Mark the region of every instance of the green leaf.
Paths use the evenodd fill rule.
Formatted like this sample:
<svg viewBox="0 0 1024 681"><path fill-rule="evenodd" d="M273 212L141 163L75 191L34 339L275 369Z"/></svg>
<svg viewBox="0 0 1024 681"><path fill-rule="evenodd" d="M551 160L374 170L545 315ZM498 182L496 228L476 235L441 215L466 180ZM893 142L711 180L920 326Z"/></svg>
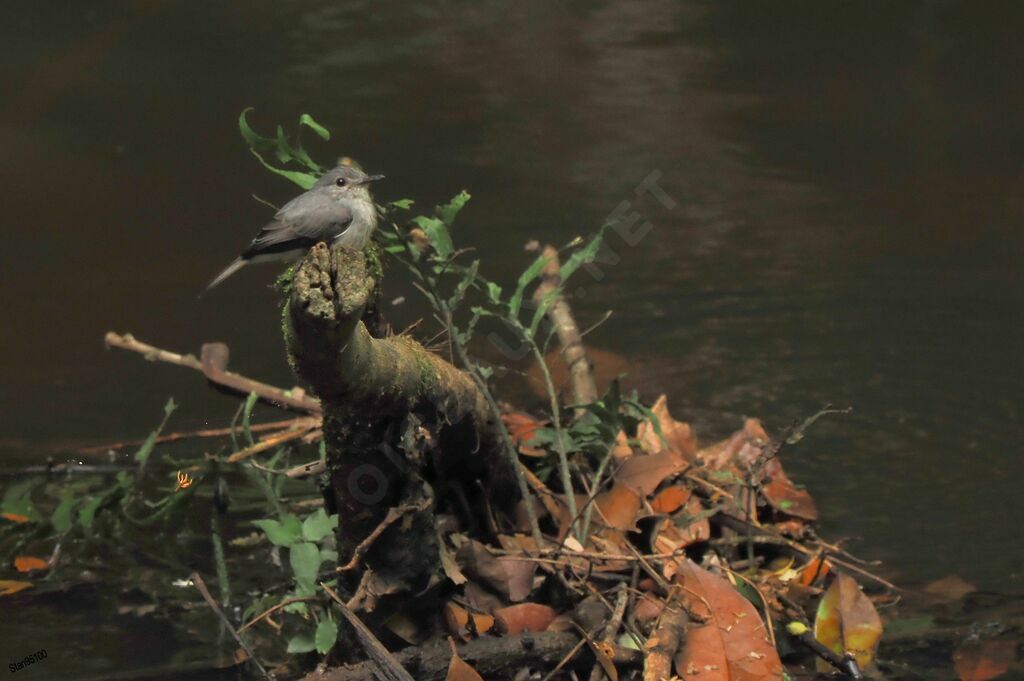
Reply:
<svg viewBox="0 0 1024 681"><path fill-rule="evenodd" d="M298 634L291 638L288 644L287 652L294 654L311 652L316 649L316 643L313 635L307 632Z"/></svg>
<svg viewBox="0 0 1024 681"><path fill-rule="evenodd" d="M300 117L299 122L300 126L305 125L311 129L324 140L330 140L330 131L315 121L309 114L303 113Z"/></svg>
<svg viewBox="0 0 1024 681"><path fill-rule="evenodd" d="M495 304L500 304L501 302L502 287L493 282L487 281L487 294L490 301Z"/></svg>
<svg viewBox="0 0 1024 681"><path fill-rule="evenodd" d="M297 517L292 514L284 514L280 521L272 519L255 520L254 524L262 529L273 544L280 546L291 546L303 538L303 527Z"/></svg>
<svg viewBox="0 0 1024 681"><path fill-rule="evenodd" d="M321 562L336 563L338 560L338 553L335 549L321 548L320 553Z"/></svg>
<svg viewBox="0 0 1024 681"><path fill-rule="evenodd" d="M584 264L593 262L603 240L604 227L602 227L590 240L583 248L575 252L561 267L559 271L559 276L563 284Z"/></svg>
<svg viewBox="0 0 1024 681"><path fill-rule="evenodd" d="M33 521L37 521L41 518L31 499L31 492L42 480L33 478L17 483L9 488L5 494L0 507L4 513L10 513L27 517Z"/></svg>
<svg viewBox="0 0 1024 681"><path fill-rule="evenodd" d="M530 336L533 337L536 333L542 320L550 308L555 303L562 291L560 287L556 287L545 295L541 302L535 311L528 330Z"/></svg>
<svg viewBox="0 0 1024 681"><path fill-rule="evenodd" d="M440 219L431 217L419 216L412 221L425 232L432 247L433 247L439 258L446 259L454 252L454 247L446 225Z"/></svg>
<svg viewBox="0 0 1024 681"><path fill-rule="evenodd" d="M54 511L51 517L51 523L57 533L62 534L70 530L73 524L73 520L72 513L77 500L72 494L68 493L63 495L60 503Z"/></svg>
<svg viewBox="0 0 1024 681"><path fill-rule="evenodd" d="M282 608L287 613L304 615L308 614L309 610L307 603L303 602L295 602L287 605Z"/></svg>
<svg viewBox="0 0 1024 681"><path fill-rule="evenodd" d="M455 218L470 198L470 194L464 190L450 200L449 204L437 207L437 213L446 226L451 226Z"/></svg>
<svg viewBox="0 0 1024 681"><path fill-rule="evenodd" d="M411 199L402 199L394 201L387 204L386 208L395 208L403 210L408 210L414 205L414 201Z"/></svg>
<svg viewBox="0 0 1024 681"><path fill-rule="evenodd" d="M274 140L269 138L265 138L259 135L251 128L246 119L246 115L254 109L252 107L248 107L241 112L238 123L240 132L243 138L251 148L268 148L274 145Z"/></svg>
<svg viewBox="0 0 1024 681"><path fill-rule="evenodd" d="M474 260L468 269L467 267L462 279L457 286L452 296L449 300L449 307L453 309L457 307L462 301L468 289L476 280L480 262L479 260Z"/></svg>
<svg viewBox="0 0 1024 681"><path fill-rule="evenodd" d="M86 529L91 529L96 515L98 511L109 498L119 491L123 489L122 485L118 484L94 495L85 503L79 511L78 518L80 524Z"/></svg>
<svg viewBox="0 0 1024 681"><path fill-rule="evenodd" d="M543 255L537 257L533 263L521 274L518 280L516 289L509 301L510 315L513 317L518 317L526 287L538 277L539 277L550 258Z"/></svg>
<svg viewBox="0 0 1024 681"><path fill-rule="evenodd" d="M338 515L328 516L322 507L315 512L307 517L302 524L302 536L306 541L313 542L319 542L325 537L331 534L337 526L338 520Z"/></svg>
<svg viewBox="0 0 1024 681"><path fill-rule="evenodd" d="M317 180L316 176L310 173L285 170L274 167L266 162L259 152L254 149L250 149L251 153L260 161L263 166L272 172L288 179L303 189L307 190L313 187Z"/></svg>
<svg viewBox="0 0 1024 681"><path fill-rule="evenodd" d="M315 544L307 542L300 542L291 546L289 553L290 564L297 583L304 590L315 590L316 579L321 562L319 549Z"/></svg>
<svg viewBox="0 0 1024 681"><path fill-rule="evenodd" d="M148 435L146 439L134 455L134 460L142 465L147 461L155 446L156 441L171 415L177 407L172 397L168 401L164 407L164 415L162 420L158 427Z"/></svg>
<svg viewBox="0 0 1024 681"><path fill-rule="evenodd" d="M334 645L337 639L338 633L338 627L335 621L327 619L322 619L318 625L315 634L316 651L321 654L326 654Z"/></svg>
<svg viewBox="0 0 1024 681"><path fill-rule="evenodd" d="M242 416L242 431L249 446L255 445L255 441L251 431L251 418L252 412L259 398L257 392L252 392L248 395L244 404Z"/></svg>

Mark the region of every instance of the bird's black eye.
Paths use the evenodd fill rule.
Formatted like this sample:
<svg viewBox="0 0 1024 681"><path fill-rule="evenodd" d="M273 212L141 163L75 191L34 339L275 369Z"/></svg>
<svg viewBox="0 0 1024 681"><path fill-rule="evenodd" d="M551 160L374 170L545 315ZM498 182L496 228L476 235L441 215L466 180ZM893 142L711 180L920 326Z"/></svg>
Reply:
<svg viewBox="0 0 1024 681"><path fill-rule="evenodd" d="M347 183L346 179L343 177L338 177L336 181L336 185L340 187L344 187Z"/></svg>

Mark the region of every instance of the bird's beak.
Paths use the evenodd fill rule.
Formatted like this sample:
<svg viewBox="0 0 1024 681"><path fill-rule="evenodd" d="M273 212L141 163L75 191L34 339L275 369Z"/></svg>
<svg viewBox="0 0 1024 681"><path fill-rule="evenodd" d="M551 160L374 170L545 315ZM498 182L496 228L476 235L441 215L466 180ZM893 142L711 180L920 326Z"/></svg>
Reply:
<svg viewBox="0 0 1024 681"><path fill-rule="evenodd" d="M381 174L372 175L368 176L363 180L361 184L366 184L372 182L381 180L385 178L385 176Z"/></svg>

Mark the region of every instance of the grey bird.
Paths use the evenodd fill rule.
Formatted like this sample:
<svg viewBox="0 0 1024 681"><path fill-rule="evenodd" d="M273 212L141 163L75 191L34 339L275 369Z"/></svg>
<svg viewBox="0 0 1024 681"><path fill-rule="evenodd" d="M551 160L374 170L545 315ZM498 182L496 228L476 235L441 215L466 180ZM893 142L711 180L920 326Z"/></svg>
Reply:
<svg viewBox="0 0 1024 681"><path fill-rule="evenodd" d="M279 260L293 260L302 256L315 244L324 242L331 246L338 245L360 250L368 243L377 224L377 212L369 190L369 183L382 179L384 175L368 175L361 170L351 166L340 166L323 175L312 188L288 202L275 215L272 221L263 227L247 249L208 284L206 291L216 286L247 264Z"/></svg>

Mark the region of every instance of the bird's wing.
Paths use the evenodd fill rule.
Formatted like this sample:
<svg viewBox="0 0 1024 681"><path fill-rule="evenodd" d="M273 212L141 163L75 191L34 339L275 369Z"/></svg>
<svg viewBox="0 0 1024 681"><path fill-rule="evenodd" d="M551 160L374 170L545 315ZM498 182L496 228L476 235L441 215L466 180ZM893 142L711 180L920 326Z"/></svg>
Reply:
<svg viewBox="0 0 1024 681"><path fill-rule="evenodd" d="M243 255L247 259L257 255L277 253L311 247L321 241L330 241L342 232L352 222L352 214L348 206L323 196L307 193L295 198L280 209L271 222L264 226Z"/></svg>

